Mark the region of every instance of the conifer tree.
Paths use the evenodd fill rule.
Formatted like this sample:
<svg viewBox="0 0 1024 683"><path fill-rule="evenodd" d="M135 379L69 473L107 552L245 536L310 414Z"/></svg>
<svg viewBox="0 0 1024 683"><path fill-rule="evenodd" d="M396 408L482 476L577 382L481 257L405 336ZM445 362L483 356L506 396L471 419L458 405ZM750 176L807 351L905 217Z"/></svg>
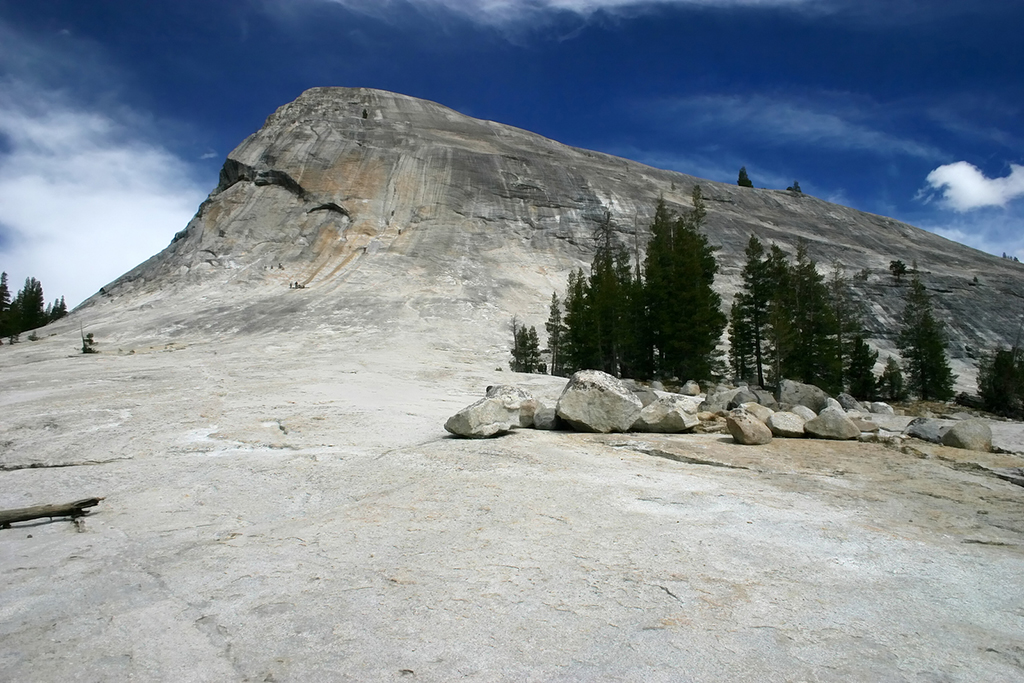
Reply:
<svg viewBox="0 0 1024 683"><path fill-rule="evenodd" d="M519 324L517 318L514 317L511 324L513 335L512 358L510 365L512 371L530 373L539 372L542 365L540 356L539 339L535 327L528 328L524 325Z"/></svg>
<svg viewBox="0 0 1024 683"><path fill-rule="evenodd" d="M768 308L773 295L769 265L762 243L752 234L745 250L747 260L741 273L743 290L736 296L732 309L730 335L732 365L737 377L741 379L754 379L758 385L764 386L764 355L766 343L765 335L768 324Z"/></svg>
<svg viewBox="0 0 1024 683"><path fill-rule="evenodd" d="M835 366L837 374L833 385L842 389L850 379L853 345L853 340L862 334L862 309L859 302L855 300L843 267L838 261L834 261L832 274L827 284L830 308L834 322L834 348L836 356Z"/></svg>
<svg viewBox="0 0 1024 683"><path fill-rule="evenodd" d="M791 272L791 290L789 299L794 333L792 346L787 365L791 377L806 383L816 385L831 393L837 393L841 388L836 380L841 376L836 355L834 336L836 325L829 303L827 290L823 277L817 270L816 264L808 255L806 243L800 241L797 247L796 259Z"/></svg>
<svg viewBox="0 0 1024 683"><path fill-rule="evenodd" d="M2 339L8 337L10 333L9 328L11 298L8 283L8 277L5 271L0 274L0 344L3 344Z"/></svg>
<svg viewBox="0 0 1024 683"><path fill-rule="evenodd" d="M15 326L15 332L19 333L24 331L31 330L41 327L47 323L43 290L39 281L32 277L28 277L25 281L24 287L20 290L12 303L11 308L16 310Z"/></svg>
<svg viewBox="0 0 1024 683"><path fill-rule="evenodd" d="M706 237L699 232L707 215L700 186L695 186L692 195L693 209L684 216L673 216L661 199L655 212L652 234L644 267L644 280L656 367L661 376L703 380L718 372L717 344L725 327L726 319L721 310L721 299L711 287L719 268L713 250Z"/></svg>
<svg viewBox="0 0 1024 683"><path fill-rule="evenodd" d="M889 356L881 377L878 383L879 392L886 400L893 401L899 401L906 397L902 370L899 364L893 357Z"/></svg>
<svg viewBox="0 0 1024 683"><path fill-rule="evenodd" d="M564 303L564 322L566 329L564 336L560 341L563 369L566 374L571 374L581 369L596 369L597 353L592 334L591 313L588 304L588 293L587 280L581 268L570 272Z"/></svg>
<svg viewBox="0 0 1024 683"><path fill-rule="evenodd" d="M749 178L745 166L740 169L738 177L737 185L750 188L754 187L752 182Z"/></svg>
<svg viewBox="0 0 1024 683"><path fill-rule="evenodd" d="M60 319L66 316L68 311L63 295L59 299L54 301L51 307L48 307L48 314L47 319L49 323Z"/></svg>
<svg viewBox="0 0 1024 683"><path fill-rule="evenodd" d="M878 382L872 372L879 353L871 349L860 334L854 336L851 345L848 371L849 393L859 400L866 401L874 400L877 392Z"/></svg>
<svg viewBox="0 0 1024 683"><path fill-rule="evenodd" d="M549 317L545 325L548 337L548 347L551 357L551 366L550 371L552 375L564 375L562 351L562 344L566 332L566 328L562 318L561 304L557 296L553 291L549 312Z"/></svg>
<svg viewBox="0 0 1024 683"><path fill-rule="evenodd" d="M1024 356L1018 348L1009 349L997 348L992 354L983 359L979 368L978 388L985 410L1004 416L1018 419L1024 415Z"/></svg>
<svg viewBox="0 0 1024 683"><path fill-rule="evenodd" d="M945 350L945 335L942 323L934 316L930 298L919 277L915 273L908 291L901 322L901 328L897 342L905 364L908 389L922 400L950 400L953 396L953 386L955 379L948 362Z"/></svg>

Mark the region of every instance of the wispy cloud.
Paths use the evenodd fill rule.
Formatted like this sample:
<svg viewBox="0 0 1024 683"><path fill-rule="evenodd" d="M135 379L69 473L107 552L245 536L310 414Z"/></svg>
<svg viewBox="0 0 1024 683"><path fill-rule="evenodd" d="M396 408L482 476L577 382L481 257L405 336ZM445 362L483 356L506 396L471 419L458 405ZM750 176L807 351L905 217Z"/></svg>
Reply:
<svg viewBox="0 0 1024 683"><path fill-rule="evenodd" d="M969 214L960 214L951 220L941 221L922 221L920 227L958 242L995 255L1006 254L1024 260L1024 211L1015 211L1011 210L985 210Z"/></svg>
<svg viewBox="0 0 1024 683"><path fill-rule="evenodd" d="M731 135L742 136L763 145L776 146L798 146L845 150L866 151L886 156L903 155L927 159L941 158L941 153L930 145L886 132L872 122L874 113L847 103L837 102L834 98L819 102L811 102L760 95L702 95L669 100L661 110L670 112L673 120L683 122L688 128L707 131L726 131Z"/></svg>
<svg viewBox="0 0 1024 683"><path fill-rule="evenodd" d="M71 307L105 284L165 247L174 233L184 227L206 194L193 179L194 170L178 157L144 137L127 122L106 112L84 109L51 92L9 80L0 85L0 137L4 142L0 156L0 269L7 271L15 288L30 274L42 281L48 301L63 294Z"/></svg>
<svg viewBox="0 0 1024 683"><path fill-rule="evenodd" d="M564 12L587 16L602 10L610 12L672 6L682 6L720 8L741 7L767 7L830 6L835 4L834 0L319 0L334 3L365 14L386 18L389 12L403 6L413 6L427 11L440 9L461 14L481 23L492 24L505 24L536 17L541 13Z"/></svg>
<svg viewBox="0 0 1024 683"><path fill-rule="evenodd" d="M1010 164L1010 174L1001 178L988 178L975 166L965 161L961 161L938 167L929 173L925 180L929 186L940 193L945 204L960 213L983 207L1004 207L1013 200L1024 195L1024 166Z"/></svg>

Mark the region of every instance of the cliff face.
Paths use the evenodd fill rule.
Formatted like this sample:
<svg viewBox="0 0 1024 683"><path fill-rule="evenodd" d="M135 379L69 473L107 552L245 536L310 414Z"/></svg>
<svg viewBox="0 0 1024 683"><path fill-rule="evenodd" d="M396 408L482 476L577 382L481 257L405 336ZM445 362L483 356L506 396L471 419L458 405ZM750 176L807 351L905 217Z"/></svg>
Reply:
<svg viewBox="0 0 1024 683"><path fill-rule="evenodd" d="M488 344L499 344L492 328L515 314L541 324L552 290L562 291L568 270L590 262L594 224L609 210L623 244L642 252L658 196L679 210L687 209L693 184L700 183L708 200L707 235L718 248L722 273L717 284L727 306L736 290L746 242L751 234L790 250L802 238L823 271L839 260L849 276L866 270L868 280L854 284L866 307L874 345L890 351L904 291L887 272L890 260L916 261L941 317L949 324L952 354L961 372L973 365L971 357L997 344L1014 342L1024 294L1024 266L977 251L900 222L785 191L740 188L653 168L612 156L569 147L516 128L464 116L435 103L370 89L316 88L277 110L260 130L241 143L226 160L217 188L167 249L105 288L105 296L130 308L140 295L184 302L197 293L239 286L234 308L193 306L190 324L225 330L248 329L257 318L263 326L295 326L332 311L394 323L410 312L442 329L476 330ZM304 284L303 299L284 301L290 283Z"/></svg>

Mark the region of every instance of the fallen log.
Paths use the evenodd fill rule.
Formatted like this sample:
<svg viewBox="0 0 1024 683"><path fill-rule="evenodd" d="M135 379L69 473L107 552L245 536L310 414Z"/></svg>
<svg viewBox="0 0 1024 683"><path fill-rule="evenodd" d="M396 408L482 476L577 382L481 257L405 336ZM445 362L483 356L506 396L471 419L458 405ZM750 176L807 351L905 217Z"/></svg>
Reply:
<svg viewBox="0 0 1024 683"><path fill-rule="evenodd" d="M27 508L4 510L0 510L0 528L9 528L11 524L41 518L68 517L74 519L89 513L86 509L97 505L105 498L95 497L64 504L35 506Z"/></svg>

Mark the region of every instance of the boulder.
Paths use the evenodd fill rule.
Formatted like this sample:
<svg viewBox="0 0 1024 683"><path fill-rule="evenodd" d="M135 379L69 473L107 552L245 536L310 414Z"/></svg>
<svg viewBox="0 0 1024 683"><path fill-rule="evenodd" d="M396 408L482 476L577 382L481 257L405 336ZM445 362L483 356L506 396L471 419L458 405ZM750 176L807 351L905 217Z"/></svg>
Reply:
<svg viewBox="0 0 1024 683"><path fill-rule="evenodd" d="M691 402L669 396L659 398L652 403L644 407L636 421L632 426L632 431L664 433L679 433L691 430L698 425L700 421Z"/></svg>
<svg viewBox="0 0 1024 683"><path fill-rule="evenodd" d="M957 448L988 452L992 450L992 432L988 423L981 419L969 419L955 424L946 431L941 440L942 445Z"/></svg>
<svg viewBox="0 0 1024 683"><path fill-rule="evenodd" d="M554 430L558 428L558 420L554 406L549 406L538 400L536 411L533 417L533 428L541 430Z"/></svg>
<svg viewBox="0 0 1024 683"><path fill-rule="evenodd" d="M444 427L447 431L457 436L468 438L484 438L502 435L508 432L514 427L518 427L520 422L520 404L516 402L506 402L504 398L493 397L482 399L458 412L447 420Z"/></svg>
<svg viewBox="0 0 1024 683"><path fill-rule="evenodd" d="M845 413L845 408L835 399L829 396L826 400L826 408L833 408L837 410L841 411Z"/></svg>
<svg viewBox="0 0 1024 683"><path fill-rule="evenodd" d="M769 443L772 439L772 433L766 425L742 409L735 409L726 415L726 425L733 438L737 443L745 445L760 445Z"/></svg>
<svg viewBox="0 0 1024 683"><path fill-rule="evenodd" d="M665 387L664 387L663 383L657 380L652 380L649 384L651 391L665 391Z"/></svg>
<svg viewBox="0 0 1024 683"><path fill-rule="evenodd" d="M869 412L875 414L890 415L894 415L895 413L894 409L889 404L882 402L871 402L867 407Z"/></svg>
<svg viewBox="0 0 1024 683"><path fill-rule="evenodd" d="M531 393L519 387L512 385L493 385L487 387L485 394L486 398L500 398L509 406L514 404L518 406L519 414L519 427L532 427L537 406L537 402Z"/></svg>
<svg viewBox="0 0 1024 683"><path fill-rule="evenodd" d="M779 385L777 398L778 402L805 406L818 413L826 407L828 396L825 392L816 386L790 380L782 380Z"/></svg>
<svg viewBox="0 0 1024 683"><path fill-rule="evenodd" d="M640 400L642 405L646 407L658 399L657 393L653 390L647 389L638 389L633 391L634 395Z"/></svg>
<svg viewBox="0 0 1024 683"><path fill-rule="evenodd" d="M823 439L842 440L855 439L860 435L861 431L845 414L841 408L826 407L814 419L807 421L804 425L805 432L811 437Z"/></svg>
<svg viewBox="0 0 1024 683"><path fill-rule="evenodd" d="M776 411L759 404L755 402L746 402L737 407L739 407L755 417L757 419L766 424L767 419Z"/></svg>
<svg viewBox="0 0 1024 683"><path fill-rule="evenodd" d="M775 411L779 410L779 405L772 393L763 389L755 388L750 391L757 397L757 403Z"/></svg>
<svg viewBox="0 0 1024 683"><path fill-rule="evenodd" d="M856 399L851 395L847 393L840 393L836 398L836 399L843 409L850 411L866 412L865 407Z"/></svg>
<svg viewBox="0 0 1024 683"><path fill-rule="evenodd" d="M698 383L692 380L688 380L680 389L679 393L689 396L696 396L701 393L701 389ZM653 388L653 381L652 386Z"/></svg>
<svg viewBox="0 0 1024 683"><path fill-rule="evenodd" d="M802 405L794 405L787 410L803 418L805 422L813 419L818 416L814 411L807 407Z"/></svg>
<svg viewBox="0 0 1024 683"><path fill-rule="evenodd" d="M850 417L851 422L863 433L873 433L879 431L879 425L869 420L858 417Z"/></svg>
<svg viewBox="0 0 1024 683"><path fill-rule="evenodd" d="M729 402L727 406L730 410L735 409L746 403L757 403L757 396L747 388L743 388L735 394Z"/></svg>
<svg viewBox="0 0 1024 683"><path fill-rule="evenodd" d="M740 388L729 389L720 387L714 390L710 390L705 400L702 405L701 410L711 412L724 411L729 409L729 404L738 393L744 389Z"/></svg>
<svg viewBox="0 0 1024 683"><path fill-rule="evenodd" d="M806 421L804 418L797 414L785 411L771 413L766 422L766 426L768 426L774 436L785 438L799 438L805 436L804 425Z"/></svg>
<svg viewBox="0 0 1024 683"><path fill-rule="evenodd" d="M935 419L926 417L920 417L911 421L904 430L903 434L926 441L937 444L942 442L942 438L947 428L942 423Z"/></svg>
<svg viewBox="0 0 1024 683"><path fill-rule="evenodd" d="M578 431L607 433L627 431L635 422L643 408L641 401L618 379L604 372L593 370L582 370L572 376L559 398L556 411L558 416Z"/></svg>

